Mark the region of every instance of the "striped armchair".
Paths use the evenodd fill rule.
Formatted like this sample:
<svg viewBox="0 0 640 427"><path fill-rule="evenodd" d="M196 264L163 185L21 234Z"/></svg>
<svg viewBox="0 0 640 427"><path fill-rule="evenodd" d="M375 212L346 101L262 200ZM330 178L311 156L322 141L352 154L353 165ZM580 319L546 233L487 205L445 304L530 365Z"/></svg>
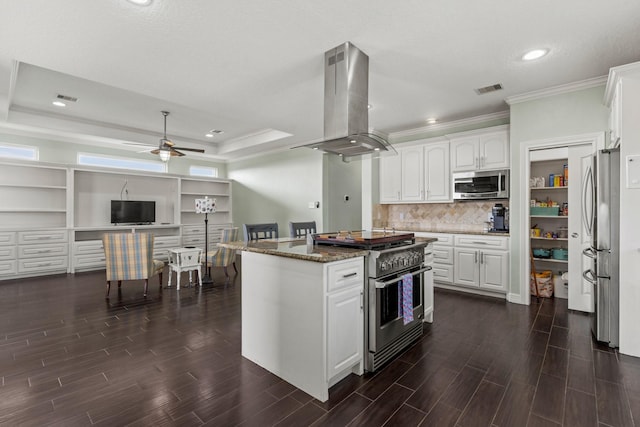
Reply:
<svg viewBox="0 0 640 427"><path fill-rule="evenodd" d="M207 267L223 267L225 275L228 279L229 277L227 267L232 264L236 273L238 272L235 263L235 250L219 247L214 251L209 251L207 255ZM239 232L237 228L231 228L227 229L222 229L221 242L237 241Z"/></svg>
<svg viewBox="0 0 640 427"><path fill-rule="evenodd" d="M106 298L110 297L109 296L111 281L118 281L119 290L123 280L145 280L144 292L144 296L147 297L148 285L148 279L157 273L159 276L160 288L162 285L162 273L164 266L164 262L153 259L154 237L151 233L106 233L103 237L103 242L105 254L107 287L106 292Z"/></svg>

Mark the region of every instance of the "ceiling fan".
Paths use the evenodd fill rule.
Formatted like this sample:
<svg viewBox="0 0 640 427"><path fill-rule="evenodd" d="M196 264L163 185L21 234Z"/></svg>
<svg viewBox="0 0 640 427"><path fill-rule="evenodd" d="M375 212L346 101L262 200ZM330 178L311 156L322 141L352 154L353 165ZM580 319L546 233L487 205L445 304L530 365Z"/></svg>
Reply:
<svg viewBox="0 0 640 427"><path fill-rule="evenodd" d="M158 148L150 151L153 154L158 154L163 162L167 162L171 157L180 156L184 156L185 154L177 150L189 151L203 153L206 151L203 149L198 149L183 147L176 147L174 143L167 138L166 131L166 120L169 113L168 111L162 111L164 118L164 127L163 138L160 140Z"/></svg>

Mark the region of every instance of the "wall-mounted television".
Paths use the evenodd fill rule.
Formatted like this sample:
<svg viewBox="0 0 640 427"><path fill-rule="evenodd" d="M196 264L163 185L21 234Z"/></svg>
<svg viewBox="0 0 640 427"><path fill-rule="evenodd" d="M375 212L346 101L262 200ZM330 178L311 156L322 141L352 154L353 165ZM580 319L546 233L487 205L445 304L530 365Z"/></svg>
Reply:
<svg viewBox="0 0 640 427"><path fill-rule="evenodd" d="M151 224L155 222L155 201L142 201L120 200L111 200L111 223L116 224Z"/></svg>

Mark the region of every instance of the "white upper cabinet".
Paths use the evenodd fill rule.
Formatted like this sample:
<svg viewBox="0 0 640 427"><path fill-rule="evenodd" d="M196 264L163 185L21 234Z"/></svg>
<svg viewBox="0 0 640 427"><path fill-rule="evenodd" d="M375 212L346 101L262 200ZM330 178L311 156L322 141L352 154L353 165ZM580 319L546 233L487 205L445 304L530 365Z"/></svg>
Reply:
<svg viewBox="0 0 640 427"><path fill-rule="evenodd" d="M401 169L401 197L402 201L422 201L424 198L424 181L423 176L424 172L423 155L423 146L419 145L400 149L400 155L402 164Z"/></svg>
<svg viewBox="0 0 640 427"><path fill-rule="evenodd" d="M380 203L391 202L399 202L401 199L401 156L399 155L391 155L380 157L379 162L380 194Z"/></svg>
<svg viewBox="0 0 640 427"><path fill-rule="evenodd" d="M424 180L425 200L432 202L451 201L451 195L450 153L449 142L441 142L443 143L428 144L424 146Z"/></svg>
<svg viewBox="0 0 640 427"><path fill-rule="evenodd" d="M505 168L509 168L509 143L508 132L506 129L499 131L474 135L467 135L456 138L452 138L450 147L451 155L451 168L453 172L495 169Z"/></svg>
<svg viewBox="0 0 640 427"><path fill-rule="evenodd" d="M435 202L450 201L450 174L449 141L412 145L396 149L399 155L380 157L380 203L401 202Z"/></svg>

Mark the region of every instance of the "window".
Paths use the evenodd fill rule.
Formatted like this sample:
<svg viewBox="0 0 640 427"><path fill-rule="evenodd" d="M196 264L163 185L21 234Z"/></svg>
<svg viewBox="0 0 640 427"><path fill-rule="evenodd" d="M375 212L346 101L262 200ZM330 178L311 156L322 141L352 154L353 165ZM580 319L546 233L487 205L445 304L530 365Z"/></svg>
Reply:
<svg viewBox="0 0 640 427"><path fill-rule="evenodd" d="M218 177L218 168L214 167L196 166L190 166L189 173L192 176L215 177L213 178Z"/></svg>
<svg viewBox="0 0 640 427"><path fill-rule="evenodd" d="M127 158L123 158L96 154L78 153L78 159L77 163L80 165L96 166L113 168L145 171L154 172L167 172L166 163L159 161L143 160Z"/></svg>
<svg viewBox="0 0 640 427"><path fill-rule="evenodd" d="M34 147L18 145L13 145L2 143L0 143L0 157L5 157L18 159L31 160L38 160L38 149Z"/></svg>

